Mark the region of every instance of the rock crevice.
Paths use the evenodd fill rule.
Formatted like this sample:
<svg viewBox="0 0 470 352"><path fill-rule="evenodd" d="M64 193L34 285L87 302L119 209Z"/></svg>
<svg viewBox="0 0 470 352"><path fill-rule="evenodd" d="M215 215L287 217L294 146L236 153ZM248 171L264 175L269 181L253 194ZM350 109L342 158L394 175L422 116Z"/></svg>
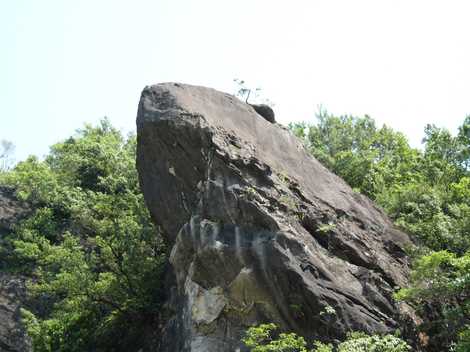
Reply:
<svg viewBox="0 0 470 352"><path fill-rule="evenodd" d="M406 284L409 266L403 248L411 244L407 235L395 229L389 219L367 198L354 192L344 181L327 170L307 152L301 142L286 129L265 120L248 105L230 95L207 88L173 83L166 83L145 88L141 97L137 119L138 139L137 163L142 190L154 221L160 226L171 249L169 277L167 291L171 293L167 303L168 319L162 330L161 351L244 351L240 338L249 325L270 321L307 337L333 340L344 337L347 331L388 332L399 327L400 310L391 297L394 288ZM326 320L323 312L327 306L335 309L334 318Z"/></svg>

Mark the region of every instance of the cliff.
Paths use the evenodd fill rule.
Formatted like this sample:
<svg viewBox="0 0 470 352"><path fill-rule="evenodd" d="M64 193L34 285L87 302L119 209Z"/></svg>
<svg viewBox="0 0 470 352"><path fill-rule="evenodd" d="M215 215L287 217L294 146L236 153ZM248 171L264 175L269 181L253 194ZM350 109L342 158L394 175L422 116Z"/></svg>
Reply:
<svg viewBox="0 0 470 352"><path fill-rule="evenodd" d="M171 252L166 287L168 295L159 351L215 352L245 350L239 339L248 326L264 322L275 322L283 328L312 339L333 340L343 338L348 331L389 332L397 329L405 307L398 307L391 297L393 290L407 283L408 260L403 249L411 242L406 234L396 229L386 215L367 198L353 191L344 181L327 170L307 152L301 142L286 129L263 119L253 108L230 95L208 88L172 83L147 86L142 93L137 117L138 145L137 162L141 185L146 202L154 220L161 229ZM333 308L336 314L323 314Z"/></svg>

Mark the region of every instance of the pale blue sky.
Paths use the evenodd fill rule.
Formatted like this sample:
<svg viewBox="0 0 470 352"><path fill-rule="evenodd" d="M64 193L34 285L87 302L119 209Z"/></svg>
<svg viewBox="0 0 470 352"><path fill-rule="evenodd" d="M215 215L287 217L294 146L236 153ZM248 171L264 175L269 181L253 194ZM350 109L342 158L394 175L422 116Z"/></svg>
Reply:
<svg viewBox="0 0 470 352"><path fill-rule="evenodd" d="M262 87L265 96L274 102L278 120L284 123L296 120L312 120L320 103L333 113L369 114L380 123L385 123L407 134L414 145L419 145L425 123L433 123L454 130L470 111L470 32L468 25L469 1L395 0L299 0L281 1L241 0L233 1L211 0L128 0L0 0L0 137L15 142L17 160L29 154L44 155L51 144L65 138L85 122L94 122L106 115L118 127L126 131L133 130L139 95L145 85L166 81L176 81L209 86L230 92L234 92L233 77L242 78L252 85Z"/></svg>

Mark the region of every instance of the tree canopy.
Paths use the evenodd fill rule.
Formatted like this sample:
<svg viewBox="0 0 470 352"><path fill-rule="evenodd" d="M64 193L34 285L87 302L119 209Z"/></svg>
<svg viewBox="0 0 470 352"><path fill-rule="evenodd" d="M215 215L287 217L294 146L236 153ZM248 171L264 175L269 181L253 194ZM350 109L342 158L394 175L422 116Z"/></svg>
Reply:
<svg viewBox="0 0 470 352"><path fill-rule="evenodd" d="M1 183L14 188L18 197L34 206L32 214L19 224L9 241L14 251L2 254L10 264L10 269L30 274L29 293L36 302L22 312L35 351L122 351L137 350L143 334L155 327L158 321L162 294L160 274L166 257L159 235L152 223L140 192L135 164L136 142L135 135L124 136L105 119L97 126L87 125L65 141L52 146L50 152L43 161L33 157L21 162L12 170L1 175Z"/></svg>
<svg viewBox="0 0 470 352"><path fill-rule="evenodd" d="M367 195L378 203L398 225L417 239L418 247L412 252L414 261L410 287L402 288L396 295L396 299L408 301L428 319L420 328L430 336L430 345L439 350L454 348L458 352L468 351L470 331L470 131L470 116L466 117L455 136L445 129L428 124L424 130L423 149L411 148L405 136L385 126L378 127L370 117L335 116L321 109L316 124L296 123L290 125L291 130L303 140L310 152L328 168L346 180L354 189ZM435 312L433 316L428 315L430 311Z"/></svg>

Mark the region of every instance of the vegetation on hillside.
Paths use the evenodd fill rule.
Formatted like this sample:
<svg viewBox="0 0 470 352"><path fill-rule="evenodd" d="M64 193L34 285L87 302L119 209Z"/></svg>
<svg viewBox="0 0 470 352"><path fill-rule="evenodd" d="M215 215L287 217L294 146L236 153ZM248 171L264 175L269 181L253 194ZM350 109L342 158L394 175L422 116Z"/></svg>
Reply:
<svg viewBox="0 0 470 352"><path fill-rule="evenodd" d="M336 347L331 344L325 344L319 341L313 341L311 349L307 347L307 343L304 338L294 333L277 333L277 325L270 323L249 328L243 340L246 346L250 348L252 352L350 352L407 352L412 349L408 344L396 336L390 335L381 336L377 335L370 336L366 334L358 332L350 333L347 339Z"/></svg>
<svg viewBox="0 0 470 352"><path fill-rule="evenodd" d="M28 275L32 303L22 314L36 351L128 351L138 349L144 340L142 336L155 330L159 322L163 292L161 276L166 259L165 249L144 205L135 167L136 139L134 135L124 136L104 120L97 126L87 125L65 141L54 145L44 160L31 157L9 170L5 167L0 173L0 185L14 187L17 196L32 205L33 212L21 222L0 251L0 259L11 270ZM464 352L470 350L470 118L465 119L456 136L436 126L426 126L423 150L410 147L404 135L384 126L379 128L370 117L333 116L321 110L316 124L297 123L289 126L305 143L312 154L331 170L345 179L352 187L374 199L405 230L417 240L418 246L413 252L413 269L410 286L397 291L395 299L409 302L426 318L420 329L429 336L429 347L435 350ZM244 341L254 351L307 351L307 341L292 333L279 334L271 323L249 329ZM316 352L379 351L408 351L408 345L395 336L370 336L354 333L337 347L315 342L311 347Z"/></svg>
<svg viewBox="0 0 470 352"><path fill-rule="evenodd" d="M22 313L36 352L76 351L128 351L138 349L145 332L154 329L158 321L162 293L160 275L165 258L164 249L157 232L151 222L139 188L135 164L136 142L135 134L125 137L104 119L98 126L87 125L73 136L53 146L43 162L33 156L20 163L12 170L1 175L1 184L13 187L18 197L29 202L33 206L34 212L19 225L9 240L12 250L2 251L2 259L8 262L10 269L29 274L30 279L29 292L36 303Z"/></svg>
<svg viewBox="0 0 470 352"><path fill-rule="evenodd" d="M410 287L403 288L396 293L396 299L409 302L427 319L420 328L429 336L429 345L439 351L452 349L461 352L470 351L470 116L466 118L459 128L457 136L453 136L448 130L431 125L426 125L423 150L412 148L404 136L385 126L379 128L370 117L333 116L325 111L319 111L317 124L298 123L289 125L295 134L302 138L311 153L328 168L343 178L355 189L367 195L381 205L397 224L417 239L418 247L413 254L414 261Z"/></svg>

